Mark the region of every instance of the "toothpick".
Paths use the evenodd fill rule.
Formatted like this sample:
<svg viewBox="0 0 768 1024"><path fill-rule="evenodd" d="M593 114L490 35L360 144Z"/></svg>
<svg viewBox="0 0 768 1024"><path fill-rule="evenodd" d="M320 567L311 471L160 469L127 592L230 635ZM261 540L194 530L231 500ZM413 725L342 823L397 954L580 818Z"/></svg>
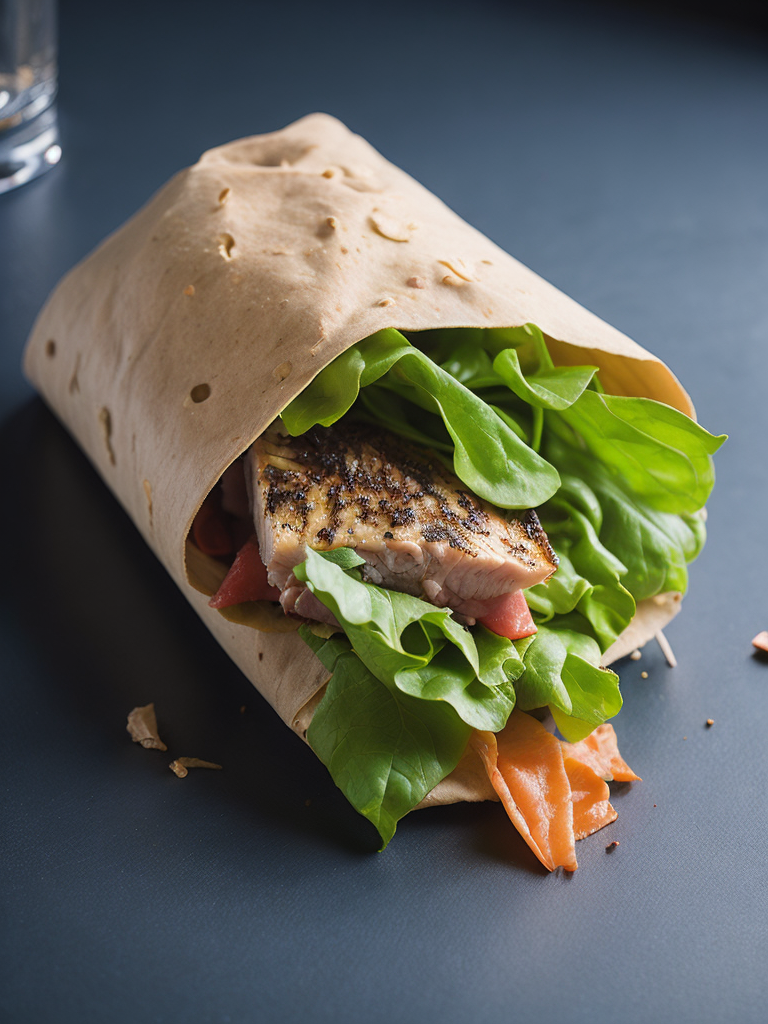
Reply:
<svg viewBox="0 0 768 1024"><path fill-rule="evenodd" d="M663 632L660 630L654 635L665 657L667 662L670 667L677 667L677 660L668 641Z"/></svg>

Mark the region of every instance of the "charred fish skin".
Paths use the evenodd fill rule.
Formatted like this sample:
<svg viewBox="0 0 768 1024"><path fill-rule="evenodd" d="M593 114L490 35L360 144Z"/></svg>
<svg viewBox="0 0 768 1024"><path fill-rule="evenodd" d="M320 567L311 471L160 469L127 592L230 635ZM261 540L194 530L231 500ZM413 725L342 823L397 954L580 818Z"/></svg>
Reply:
<svg viewBox="0 0 768 1024"><path fill-rule="evenodd" d="M533 509L509 520L474 495L429 452L419 450L392 434L357 423L314 428L300 437L290 437L277 420L252 446L246 457L246 472L260 548L272 584L285 589L294 567L304 559L306 546L321 550L353 546L368 563L363 574L370 582L425 598L434 604L449 607L468 617L479 617L487 600L542 582L555 571L558 562Z"/></svg>
<svg viewBox="0 0 768 1024"><path fill-rule="evenodd" d="M542 526L537 513L534 509L527 509L523 514L520 521L525 531L529 538L536 546L540 546L542 550L553 566L553 573L559 565L559 559L556 553L550 544L548 536Z"/></svg>

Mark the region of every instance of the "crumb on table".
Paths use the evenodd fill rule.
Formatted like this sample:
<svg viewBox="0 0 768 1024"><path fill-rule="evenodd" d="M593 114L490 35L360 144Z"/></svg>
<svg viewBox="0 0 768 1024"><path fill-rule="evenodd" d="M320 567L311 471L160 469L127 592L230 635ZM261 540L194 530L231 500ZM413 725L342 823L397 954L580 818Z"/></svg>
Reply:
<svg viewBox="0 0 768 1024"><path fill-rule="evenodd" d="M169 768L180 778L186 777L189 768L204 768L221 770L222 766L216 763L210 762L193 757L180 757L169 764Z"/></svg>
<svg viewBox="0 0 768 1024"><path fill-rule="evenodd" d="M150 703L144 706L136 707L129 713L126 727L133 741L148 749L157 749L163 751L167 750L166 744L162 742L158 734L154 703Z"/></svg>

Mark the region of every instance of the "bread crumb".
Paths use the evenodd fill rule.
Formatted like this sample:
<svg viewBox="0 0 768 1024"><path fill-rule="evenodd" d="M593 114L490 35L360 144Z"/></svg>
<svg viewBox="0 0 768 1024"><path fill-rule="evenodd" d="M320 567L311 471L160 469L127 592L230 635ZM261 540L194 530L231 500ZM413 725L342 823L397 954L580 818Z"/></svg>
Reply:
<svg viewBox="0 0 768 1024"><path fill-rule="evenodd" d="M169 764L169 768L180 778L186 777L189 768L204 768L220 770L223 769L221 765L192 757L181 757Z"/></svg>
<svg viewBox="0 0 768 1024"><path fill-rule="evenodd" d="M606 846L606 852L611 853L620 845L620 841L614 840Z"/></svg>
<svg viewBox="0 0 768 1024"><path fill-rule="evenodd" d="M133 741L140 744L147 749L157 749L163 751L168 749L159 737L154 706L154 702L144 706L136 707L129 713L126 727Z"/></svg>
<svg viewBox="0 0 768 1024"><path fill-rule="evenodd" d="M631 652L630 657L631 660L636 661L641 659L642 655L641 651L639 649L635 649L635 650Z"/></svg>
<svg viewBox="0 0 768 1024"><path fill-rule="evenodd" d="M642 671L641 674L641 678L644 679L648 679L649 676L647 671Z"/></svg>
<svg viewBox="0 0 768 1024"><path fill-rule="evenodd" d="M763 651L768 652L768 631L762 631L753 638L752 643L754 647Z"/></svg>
<svg viewBox="0 0 768 1024"><path fill-rule="evenodd" d="M705 723L706 728L711 728L714 724L714 719L710 718L708 718Z"/></svg>

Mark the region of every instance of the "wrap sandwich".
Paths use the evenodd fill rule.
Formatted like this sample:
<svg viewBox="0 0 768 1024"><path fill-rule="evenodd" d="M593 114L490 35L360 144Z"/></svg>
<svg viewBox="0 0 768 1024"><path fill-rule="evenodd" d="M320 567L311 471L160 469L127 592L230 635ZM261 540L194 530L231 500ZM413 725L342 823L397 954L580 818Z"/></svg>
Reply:
<svg viewBox="0 0 768 1024"><path fill-rule="evenodd" d="M419 806L497 798L543 865L575 869L574 841L614 819L605 779L636 778L620 758L609 720L622 706L617 676L605 666L647 642L677 613L687 582L686 565L705 543L703 508L713 482L712 455L722 441L696 424L691 399L664 363L514 260L334 118L316 113L272 134L248 138L208 151L62 280L39 315L27 346L25 372L88 455L207 627L288 726L309 742L357 810L373 821L386 845L402 815Z"/></svg>

